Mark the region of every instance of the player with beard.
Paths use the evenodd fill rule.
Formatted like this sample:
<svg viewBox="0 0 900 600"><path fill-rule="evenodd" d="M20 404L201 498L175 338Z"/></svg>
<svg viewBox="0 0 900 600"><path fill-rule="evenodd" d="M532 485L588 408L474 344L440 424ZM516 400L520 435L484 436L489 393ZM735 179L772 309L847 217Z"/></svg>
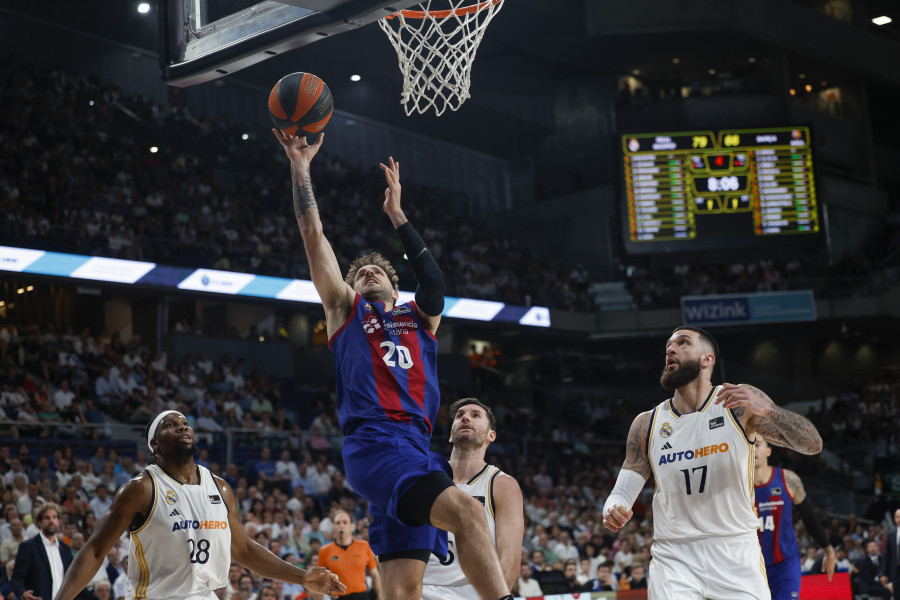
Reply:
<svg viewBox="0 0 900 600"><path fill-rule="evenodd" d="M674 391L674 396L636 417L627 437L626 458L615 485L603 508L604 526L616 532L632 517L632 505L652 473L657 487L653 499L654 558L650 566L648 597L652 600L718 600L767 599L771 598L757 532L759 522L754 507L754 442L757 437L804 454L816 454L822 450L821 438L810 420L776 405L764 392L748 384L711 384L711 376L720 351L712 335L700 328L684 326L675 330L665 345L665 366L659 383L666 389Z"/></svg>
<svg viewBox="0 0 900 600"><path fill-rule="evenodd" d="M509 589L513 587L520 571L521 549L524 533L523 497L517 480L484 461L487 447L497 438L495 417L490 407L475 398L464 398L454 402L448 410L452 420L450 441L453 445L450 460L454 482L458 488L476 499L484 506L484 510ZM466 578L461 568L458 554L463 551L456 547L454 536L450 533L448 555L443 561L432 555L426 568L423 583L422 600L477 600L479 594Z"/></svg>
<svg viewBox="0 0 900 600"><path fill-rule="evenodd" d="M347 479L355 491L368 500L373 519L369 532L370 547L378 557L385 596L391 600L420 600L424 570L431 554L447 557L447 531L453 532L461 558L461 567L484 600L512 599L494 547L482 505L454 486L447 460L431 450L430 439L440 400L437 366L437 331L444 305L444 277L426 245L407 218L401 205L400 165L391 158L388 165L380 164L387 183L382 207L394 227L417 283L414 301L399 304L398 277L392 265L376 252L355 259L343 277L334 250L325 236L313 190L310 172L311 162L323 143L323 134L311 146L304 137L289 136L272 129L291 164L294 210L309 264L311 277L325 310L327 336L335 359L338 421L345 438L342 449Z"/></svg>
<svg viewBox="0 0 900 600"><path fill-rule="evenodd" d="M148 447L158 460L119 489L109 510L98 522L89 540L77 555L54 600L71 600L97 573L110 550L127 529L130 533L128 576L137 598L202 599L216 600L215 590L226 586L232 560L265 577L299 584L312 591L336 596L347 589L326 569L316 567L305 571L285 562L248 537L240 520L234 492L226 482L195 462L194 433L187 418L177 411L163 411L150 422L145 431Z"/></svg>

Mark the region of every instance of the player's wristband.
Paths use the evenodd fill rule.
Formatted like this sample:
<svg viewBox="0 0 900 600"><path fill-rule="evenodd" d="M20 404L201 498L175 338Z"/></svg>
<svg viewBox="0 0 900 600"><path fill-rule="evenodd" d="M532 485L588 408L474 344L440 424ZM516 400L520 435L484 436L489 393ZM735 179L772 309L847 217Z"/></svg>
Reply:
<svg viewBox="0 0 900 600"><path fill-rule="evenodd" d="M616 505L621 505L627 510L631 510L634 503L643 488L646 481L644 477L634 471L622 468L619 473L616 483L613 489L604 505L603 512L603 518L607 517L611 508Z"/></svg>
<svg viewBox="0 0 900 600"><path fill-rule="evenodd" d="M817 517L811 502L807 499L795 505L795 507L808 532L820 547L824 549L831 543L825 530L821 522Z"/></svg>

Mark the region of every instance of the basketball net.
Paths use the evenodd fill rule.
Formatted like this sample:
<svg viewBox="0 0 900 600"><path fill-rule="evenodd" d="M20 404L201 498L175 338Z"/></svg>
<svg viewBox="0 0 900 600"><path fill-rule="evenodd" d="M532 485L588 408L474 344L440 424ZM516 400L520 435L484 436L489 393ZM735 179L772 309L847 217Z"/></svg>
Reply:
<svg viewBox="0 0 900 600"><path fill-rule="evenodd" d="M502 7L503 0L487 0L471 6L462 6L467 0L447 0L451 7L446 10L430 10L432 0L425 0L417 10L404 10L379 20L379 24L388 37L397 53L400 69L404 80L400 99L408 116L417 111L420 115L433 108L438 117L448 108L455 111L470 97L471 70L475 55L486 27Z"/></svg>

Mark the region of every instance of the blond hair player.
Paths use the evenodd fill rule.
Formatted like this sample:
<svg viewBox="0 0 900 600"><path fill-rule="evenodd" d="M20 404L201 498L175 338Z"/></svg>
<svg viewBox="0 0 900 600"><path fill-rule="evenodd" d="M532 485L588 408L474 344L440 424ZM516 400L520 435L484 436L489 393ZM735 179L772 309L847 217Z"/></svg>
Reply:
<svg viewBox="0 0 900 600"><path fill-rule="evenodd" d="M665 365L660 381L663 387L675 391L673 396L635 418L627 438L625 461L603 511L605 527L616 532L631 518L633 503L652 473L656 482L653 507L654 542L648 579L650 600L751 600L771 598L757 532L759 523L754 507L754 441L758 435L775 445L785 446L803 454L816 454L822 450L821 438L810 420L776 405L764 392L748 384L711 384L711 377L719 352L715 338L700 328L683 326L675 330L665 344Z"/></svg>

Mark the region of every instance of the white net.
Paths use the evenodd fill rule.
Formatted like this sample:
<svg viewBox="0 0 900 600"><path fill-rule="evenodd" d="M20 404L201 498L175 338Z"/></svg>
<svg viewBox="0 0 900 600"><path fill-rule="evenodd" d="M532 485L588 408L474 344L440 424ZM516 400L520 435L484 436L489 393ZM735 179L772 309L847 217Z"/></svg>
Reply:
<svg viewBox="0 0 900 600"><path fill-rule="evenodd" d="M407 115L417 112L422 114L433 108L437 116L449 108L455 111L470 97L471 68L485 28L502 7L503 0L486 0L478 4L463 6L468 0L445 0L442 4L450 6L446 9L431 10L432 0L427 0L416 10L402 11L379 20L379 24L388 36L396 52L404 82L401 97Z"/></svg>

